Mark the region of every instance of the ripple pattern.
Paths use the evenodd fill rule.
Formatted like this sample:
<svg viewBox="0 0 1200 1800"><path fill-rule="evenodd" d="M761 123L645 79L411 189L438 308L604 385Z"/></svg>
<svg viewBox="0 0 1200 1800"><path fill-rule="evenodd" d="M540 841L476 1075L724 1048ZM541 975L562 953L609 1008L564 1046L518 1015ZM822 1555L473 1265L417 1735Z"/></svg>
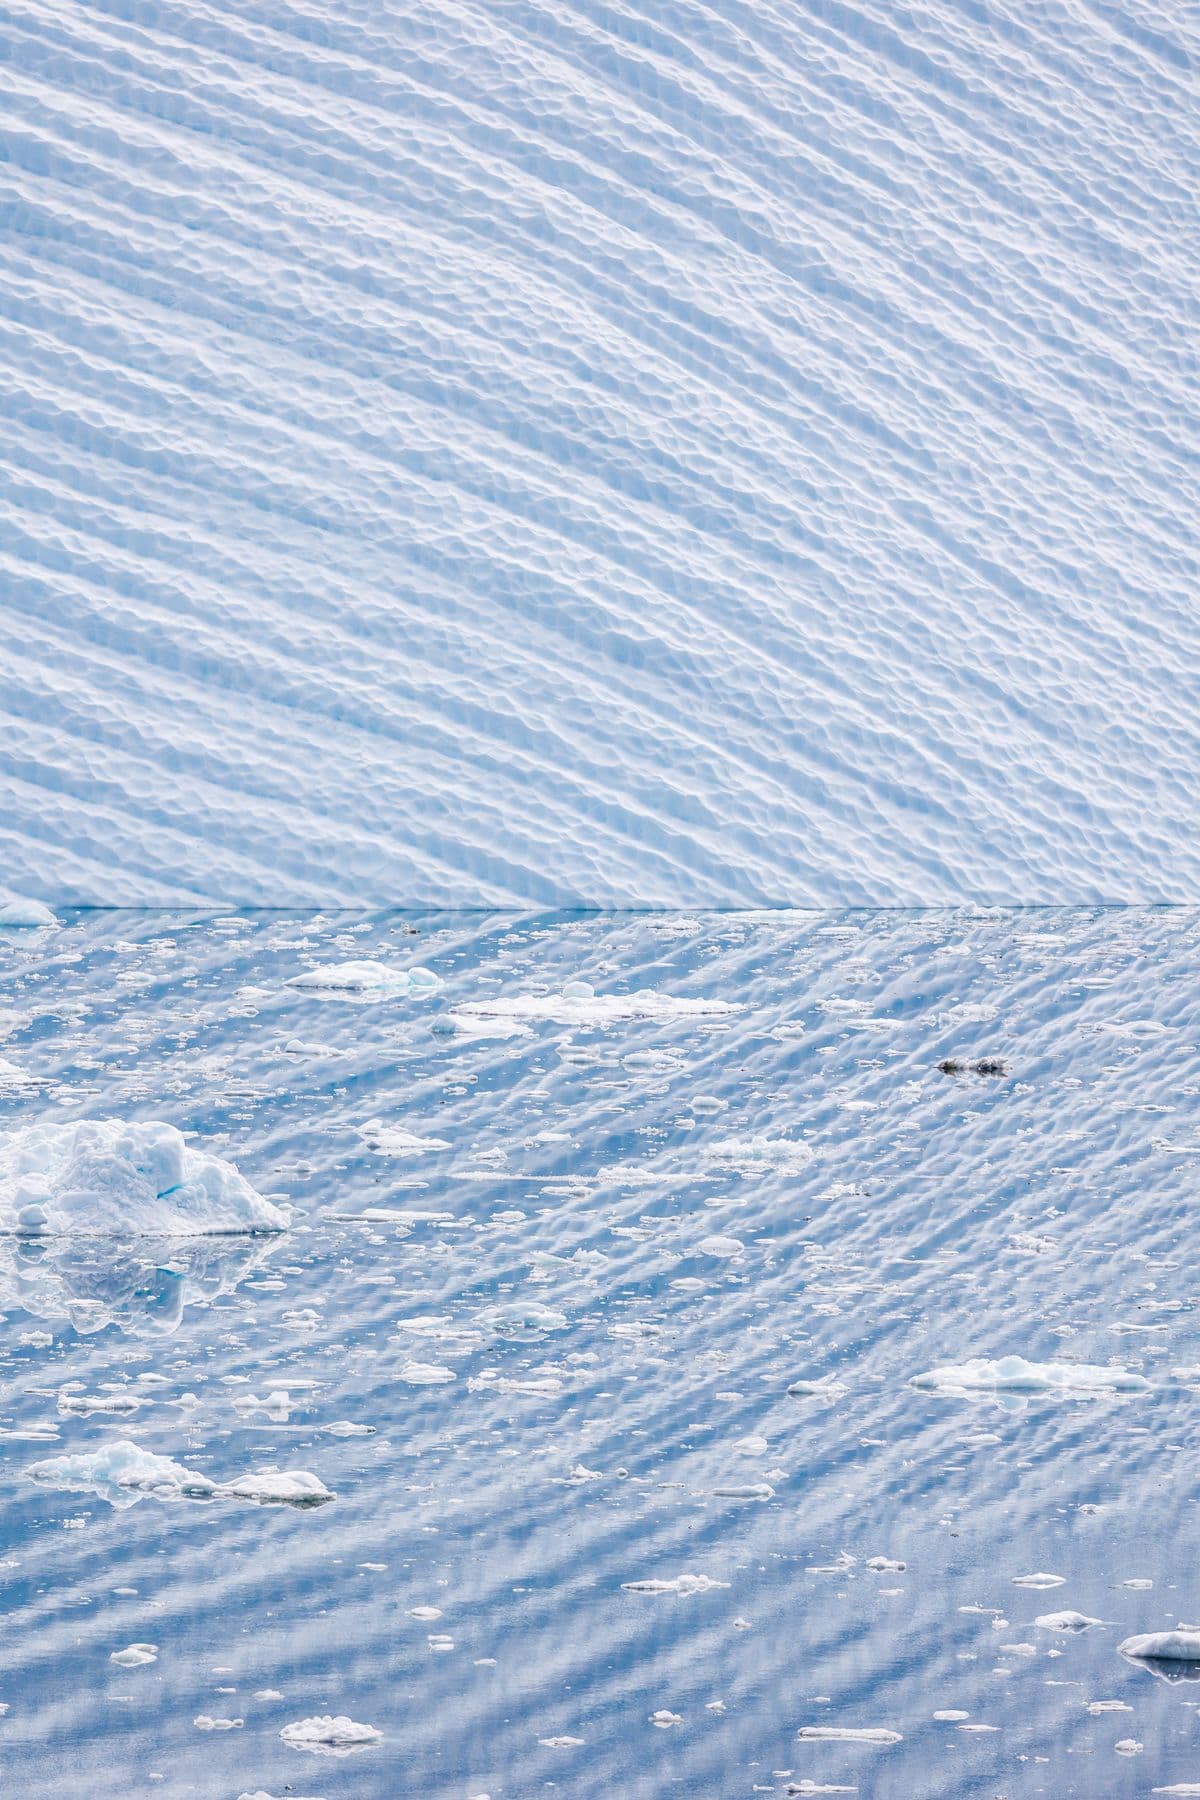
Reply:
<svg viewBox="0 0 1200 1800"><path fill-rule="evenodd" d="M1200 889L1196 270L1200 176L1195 12L1183 5L790 4L551 0L321 6L298 0L4 0L0 7L0 391L0 851L9 883L56 902L658 906L1192 899Z"/></svg>

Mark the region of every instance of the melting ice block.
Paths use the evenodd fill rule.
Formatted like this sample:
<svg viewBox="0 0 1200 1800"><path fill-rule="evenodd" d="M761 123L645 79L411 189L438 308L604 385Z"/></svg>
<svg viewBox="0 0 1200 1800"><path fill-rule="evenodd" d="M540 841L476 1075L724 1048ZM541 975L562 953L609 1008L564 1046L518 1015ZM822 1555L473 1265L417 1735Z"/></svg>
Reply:
<svg viewBox="0 0 1200 1800"><path fill-rule="evenodd" d="M321 1715L294 1722L282 1728L279 1737L294 1747L319 1754L342 1755L381 1741L382 1733L376 1728L356 1722L344 1715Z"/></svg>
<svg viewBox="0 0 1200 1800"><path fill-rule="evenodd" d="M1016 1355L998 1359L975 1358L958 1365L945 1365L911 1378L910 1386L950 1395L1001 1393L1088 1396L1147 1390L1149 1383L1140 1375L1115 1366L1051 1362L1034 1363Z"/></svg>
<svg viewBox="0 0 1200 1800"><path fill-rule="evenodd" d="M264 1471L246 1474L223 1484L128 1440L113 1440L90 1452L63 1455L31 1464L25 1471L30 1478L47 1487L70 1492L90 1492L122 1510L147 1497L163 1500L239 1498L259 1503L311 1507L333 1500L334 1496L316 1476L304 1471Z"/></svg>
<svg viewBox="0 0 1200 1800"><path fill-rule="evenodd" d="M261 1195L230 1162L188 1145L176 1127L162 1122L108 1119L34 1124L0 1137L0 1232L34 1236L182 1236L286 1230L290 1214Z"/></svg>
<svg viewBox="0 0 1200 1800"><path fill-rule="evenodd" d="M399 968L368 960L318 966L289 979L287 986L329 994L360 994L392 997L407 994L431 993L443 985L441 978L432 971L420 966Z"/></svg>
<svg viewBox="0 0 1200 1800"><path fill-rule="evenodd" d="M12 928L36 929L56 926L58 922L56 915L46 906L39 901L17 897L13 897L0 905L0 929Z"/></svg>

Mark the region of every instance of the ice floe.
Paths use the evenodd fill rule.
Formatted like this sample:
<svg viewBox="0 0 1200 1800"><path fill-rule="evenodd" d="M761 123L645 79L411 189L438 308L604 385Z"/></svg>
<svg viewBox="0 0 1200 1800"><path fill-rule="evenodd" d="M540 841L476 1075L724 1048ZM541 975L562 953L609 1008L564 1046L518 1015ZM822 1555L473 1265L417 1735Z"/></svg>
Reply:
<svg viewBox="0 0 1200 1800"><path fill-rule="evenodd" d="M283 1727L279 1735L290 1746L314 1753L340 1756L380 1742L383 1734L378 1728L356 1722L344 1715L318 1715L294 1722Z"/></svg>
<svg viewBox="0 0 1200 1800"><path fill-rule="evenodd" d="M345 994L391 998L408 994L419 995L430 994L442 987L442 979L435 972L420 966L400 968L369 960L319 965L290 978L286 984L291 987L323 994Z"/></svg>
<svg viewBox="0 0 1200 1800"><path fill-rule="evenodd" d="M1117 1647L1120 1654L1129 1660L1144 1664L1193 1665L1196 1677L1200 1679L1200 1629L1179 1625L1174 1630L1135 1634L1124 1639Z"/></svg>
<svg viewBox="0 0 1200 1800"><path fill-rule="evenodd" d="M587 984L571 983L558 993L516 995L460 1002L453 1015L456 1020L480 1019L509 1022L515 1024L545 1022L595 1028L602 1028L633 1020L695 1020L732 1015L742 1010L740 1003L710 998L689 998L646 989L623 995L601 995L579 991Z"/></svg>
<svg viewBox="0 0 1200 1800"><path fill-rule="evenodd" d="M686 1596L729 1588L730 1584L701 1573L690 1573L686 1572L673 1578L651 1578L621 1583L623 1590L631 1593L651 1595L673 1595Z"/></svg>
<svg viewBox="0 0 1200 1800"><path fill-rule="evenodd" d="M53 911L42 903L33 899L13 897L0 904L0 929L37 929L55 927L59 922Z"/></svg>
<svg viewBox="0 0 1200 1800"><path fill-rule="evenodd" d="M0 1232L31 1236L84 1235L113 1237L172 1236L282 1231L290 1224L290 1212L263 1197L229 1161L190 1146L174 1126L160 1122L105 1119L29 1125L0 1137Z"/></svg>
<svg viewBox="0 0 1200 1800"><path fill-rule="evenodd" d="M418 1156L452 1147L447 1140L436 1137L419 1135L397 1126L393 1127L375 1119L360 1127L360 1133L368 1148L378 1154L404 1158Z"/></svg>
<svg viewBox="0 0 1200 1800"><path fill-rule="evenodd" d="M886 1747L903 1741L902 1734L887 1728L861 1728L816 1725L801 1727L796 1734L799 1739L809 1741L851 1742Z"/></svg>
<svg viewBox="0 0 1200 1800"><path fill-rule="evenodd" d="M1065 1578L1057 1575L1041 1572L1036 1572L1026 1575L1012 1578L1012 1584L1028 1590L1049 1590L1065 1584Z"/></svg>
<svg viewBox="0 0 1200 1800"><path fill-rule="evenodd" d="M910 1385L919 1389L950 1395L1004 1393L1028 1395L1097 1396L1146 1390L1149 1385L1144 1377L1120 1367L1057 1362L1033 1363L1017 1355L996 1359L975 1358L960 1364L942 1366L911 1378Z"/></svg>
<svg viewBox="0 0 1200 1800"><path fill-rule="evenodd" d="M1101 1620L1070 1609L1038 1616L1033 1622L1036 1627L1060 1633L1077 1633L1102 1624Z"/></svg>
<svg viewBox="0 0 1200 1800"><path fill-rule="evenodd" d="M61 1491L92 1493L118 1508L126 1508L147 1497L166 1501L232 1498L305 1508L324 1504L335 1497L316 1476L306 1471L259 1470L222 1483L127 1440L112 1440L94 1451L63 1455L29 1465L24 1473L40 1485Z"/></svg>
<svg viewBox="0 0 1200 1800"><path fill-rule="evenodd" d="M110 1653L110 1661L123 1668L133 1668L152 1664L157 1660L158 1650L157 1645L146 1643L134 1643L121 1650Z"/></svg>

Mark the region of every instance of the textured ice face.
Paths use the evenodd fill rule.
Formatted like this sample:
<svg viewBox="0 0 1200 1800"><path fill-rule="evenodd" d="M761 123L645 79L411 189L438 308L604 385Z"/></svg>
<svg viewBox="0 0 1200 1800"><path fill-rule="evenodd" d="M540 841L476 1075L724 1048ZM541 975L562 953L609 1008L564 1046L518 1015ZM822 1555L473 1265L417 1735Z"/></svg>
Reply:
<svg viewBox="0 0 1200 1800"><path fill-rule="evenodd" d="M286 1230L288 1211L261 1196L230 1162L188 1145L176 1127L160 1122L106 1120L29 1125L0 1137L0 1231L30 1236L181 1236Z"/></svg>
<svg viewBox="0 0 1200 1800"><path fill-rule="evenodd" d="M293 1747L317 1754L341 1756L380 1742L383 1733L374 1727L356 1722L345 1715L319 1715L294 1722L282 1728L279 1736Z"/></svg>

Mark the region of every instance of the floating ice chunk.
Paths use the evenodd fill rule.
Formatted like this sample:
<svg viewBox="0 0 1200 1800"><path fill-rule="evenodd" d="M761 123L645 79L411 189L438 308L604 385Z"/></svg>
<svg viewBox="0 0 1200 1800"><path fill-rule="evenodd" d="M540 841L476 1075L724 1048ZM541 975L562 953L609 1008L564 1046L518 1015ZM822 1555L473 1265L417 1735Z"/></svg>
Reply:
<svg viewBox="0 0 1200 1800"><path fill-rule="evenodd" d="M418 1606L409 1609L409 1616L424 1622L434 1622L443 1616L442 1610L432 1606Z"/></svg>
<svg viewBox="0 0 1200 1800"><path fill-rule="evenodd" d="M214 1717L204 1714L195 1717L193 1723L197 1728L208 1731L224 1731L243 1728L244 1720L240 1718Z"/></svg>
<svg viewBox="0 0 1200 1800"><path fill-rule="evenodd" d="M59 922L55 914L44 904L34 899L13 897L0 905L0 929L11 928L39 929L57 926Z"/></svg>
<svg viewBox="0 0 1200 1800"><path fill-rule="evenodd" d="M730 1584L700 1573L685 1573L673 1578L652 1578L622 1583L623 1591L640 1594L689 1596L721 1589L728 1589Z"/></svg>
<svg viewBox="0 0 1200 1800"><path fill-rule="evenodd" d="M0 1057L0 1090L29 1087L36 1085L26 1071L19 1065L8 1058Z"/></svg>
<svg viewBox="0 0 1200 1800"><path fill-rule="evenodd" d="M535 1332L563 1330L568 1326L566 1314L528 1299L501 1303L485 1309L478 1315L478 1324L501 1336L516 1332Z"/></svg>
<svg viewBox="0 0 1200 1800"><path fill-rule="evenodd" d="M22 1232L21 1218L36 1207L42 1215L38 1235L145 1236L181 1236L285 1230L290 1214L258 1193L230 1162L189 1146L175 1126L159 1122L107 1120L34 1124L0 1137L0 1232Z"/></svg>
<svg viewBox="0 0 1200 1800"><path fill-rule="evenodd" d="M408 993L417 994L432 993L444 984L434 972L419 966L401 969L370 960L361 960L313 968L289 979L287 986L323 994L351 994L386 997L394 997Z"/></svg>
<svg viewBox="0 0 1200 1800"><path fill-rule="evenodd" d="M741 1011L740 1003L708 998L687 998L644 989L625 995L568 994L565 990L559 994L502 996L492 999L461 1003L455 1014L456 1020L475 1018L522 1022L546 1022L600 1028L635 1019L700 1019L730 1015Z"/></svg>
<svg viewBox="0 0 1200 1800"><path fill-rule="evenodd" d="M434 1385L452 1382L456 1379L454 1371L443 1366L409 1360L400 1371L400 1379L412 1385Z"/></svg>
<svg viewBox="0 0 1200 1800"><path fill-rule="evenodd" d="M541 1746L551 1748L562 1748L579 1747L585 1743L584 1739L569 1735L563 1734L558 1736L539 1738L538 1742Z"/></svg>
<svg viewBox="0 0 1200 1800"><path fill-rule="evenodd" d="M112 1394L90 1395L70 1393L64 1390L57 1396L57 1409L61 1414L85 1417L100 1414L127 1416L139 1410L141 1402L136 1396L125 1394Z"/></svg>
<svg viewBox="0 0 1200 1800"><path fill-rule="evenodd" d="M1133 1738L1125 1738L1117 1741L1114 1747L1115 1753L1122 1756L1133 1756L1143 1752L1143 1743Z"/></svg>
<svg viewBox="0 0 1200 1800"><path fill-rule="evenodd" d="M730 1236L713 1235L705 1238L697 1246L697 1253L720 1259L730 1259L741 1255L745 1247L743 1241Z"/></svg>
<svg viewBox="0 0 1200 1800"><path fill-rule="evenodd" d="M1033 1621L1036 1627L1061 1633L1076 1633L1100 1625L1104 1622L1071 1609L1039 1616Z"/></svg>
<svg viewBox="0 0 1200 1800"><path fill-rule="evenodd" d="M436 1137L419 1135L397 1126L389 1126L375 1119L360 1127L360 1134L370 1149L378 1154L405 1158L423 1155L433 1151L450 1149L449 1141Z"/></svg>
<svg viewBox="0 0 1200 1800"><path fill-rule="evenodd" d="M253 1792L246 1792L238 1796L238 1800L283 1800L283 1797L274 1796L261 1789ZM306 1796L294 1795L289 1792L285 1800L324 1800L319 1796Z"/></svg>
<svg viewBox="0 0 1200 1800"><path fill-rule="evenodd" d="M797 1398L814 1398L832 1401L842 1396L846 1391L845 1385L831 1374L817 1379L799 1379L790 1384L786 1390L789 1396Z"/></svg>
<svg viewBox="0 0 1200 1800"><path fill-rule="evenodd" d="M885 1747L902 1741L902 1734L886 1728L857 1728L817 1725L800 1728L796 1735L802 1740L815 1741L855 1742Z"/></svg>
<svg viewBox="0 0 1200 1800"><path fill-rule="evenodd" d="M507 1394L521 1394L538 1397L551 1398L559 1397L563 1390L562 1378L556 1374L532 1375L525 1377L510 1377L502 1375L499 1371L485 1369L470 1377L468 1383L468 1391L489 1390Z"/></svg>
<svg viewBox="0 0 1200 1800"><path fill-rule="evenodd" d="M906 1562L881 1556L871 1557L864 1566L870 1571L878 1573L897 1573L906 1571Z"/></svg>
<svg viewBox="0 0 1200 1800"><path fill-rule="evenodd" d="M164 1500L238 1498L265 1504L286 1504L301 1507L320 1505L335 1497L316 1477L306 1472L264 1471L221 1483L127 1440L113 1440L93 1452L64 1455L29 1465L24 1473L44 1486L66 1492L90 1492L122 1509L148 1497Z"/></svg>
<svg viewBox="0 0 1200 1800"><path fill-rule="evenodd" d="M590 999L594 997L595 990L591 984L583 980L571 980L564 984L561 991L564 998L573 1000L580 999Z"/></svg>
<svg viewBox="0 0 1200 1800"><path fill-rule="evenodd" d="M909 1379L912 1387L950 1395L969 1395L979 1393L1001 1393L1090 1396L1147 1390L1146 1378L1116 1366L1050 1362L1032 1363L1017 1355L996 1360L977 1358L958 1365L946 1365Z"/></svg>
<svg viewBox="0 0 1200 1800"><path fill-rule="evenodd" d="M935 1721L960 1723L968 1720L970 1716L968 1712L957 1709L941 1709L934 1712L932 1716Z"/></svg>
<svg viewBox="0 0 1200 1800"><path fill-rule="evenodd" d="M249 1500L262 1504L277 1504L303 1508L315 1507L333 1500L335 1496L315 1475L306 1471L266 1470L247 1474L216 1486L215 1497L229 1497Z"/></svg>
<svg viewBox="0 0 1200 1800"><path fill-rule="evenodd" d="M805 1797L811 1796L856 1794L860 1791L854 1786L818 1783L810 1778L804 1778L797 1782L789 1783L785 1791L788 1796Z"/></svg>
<svg viewBox="0 0 1200 1800"><path fill-rule="evenodd" d="M682 1716L665 1709L659 1709L649 1717L649 1722L658 1729L668 1729L683 1722Z"/></svg>
<svg viewBox="0 0 1200 1800"><path fill-rule="evenodd" d="M1128 1659L1149 1663L1159 1662L1200 1664L1200 1630L1179 1625L1175 1630L1132 1635L1122 1641L1117 1647L1120 1654Z"/></svg>
<svg viewBox="0 0 1200 1800"><path fill-rule="evenodd" d="M708 1147L707 1155L710 1162L743 1174L752 1174L770 1171L785 1174L799 1173L812 1161L814 1154L812 1147L802 1139L776 1138L764 1135L742 1137L734 1136L718 1140Z"/></svg>
<svg viewBox="0 0 1200 1800"><path fill-rule="evenodd" d="M146 1643L134 1643L123 1649L110 1653L110 1661L123 1668L133 1668L154 1663L157 1659L158 1649L157 1645Z"/></svg>
<svg viewBox="0 0 1200 1800"><path fill-rule="evenodd" d="M1028 1575L1013 1578L1013 1585L1030 1590L1049 1590L1065 1584L1065 1578L1057 1575L1041 1572L1036 1572Z"/></svg>
<svg viewBox="0 0 1200 1800"><path fill-rule="evenodd" d="M1193 1783L1186 1782L1168 1786L1152 1788L1151 1795L1173 1796L1175 1800L1200 1800L1200 1782Z"/></svg>
<svg viewBox="0 0 1200 1800"><path fill-rule="evenodd" d="M714 1497L742 1500L767 1501L774 1497L775 1489L766 1483L715 1487L712 1491Z"/></svg>
<svg viewBox="0 0 1200 1800"><path fill-rule="evenodd" d="M374 1727L358 1723L344 1715L322 1715L307 1718L284 1726L279 1735L289 1745L312 1753L341 1756L380 1742L383 1733Z"/></svg>

